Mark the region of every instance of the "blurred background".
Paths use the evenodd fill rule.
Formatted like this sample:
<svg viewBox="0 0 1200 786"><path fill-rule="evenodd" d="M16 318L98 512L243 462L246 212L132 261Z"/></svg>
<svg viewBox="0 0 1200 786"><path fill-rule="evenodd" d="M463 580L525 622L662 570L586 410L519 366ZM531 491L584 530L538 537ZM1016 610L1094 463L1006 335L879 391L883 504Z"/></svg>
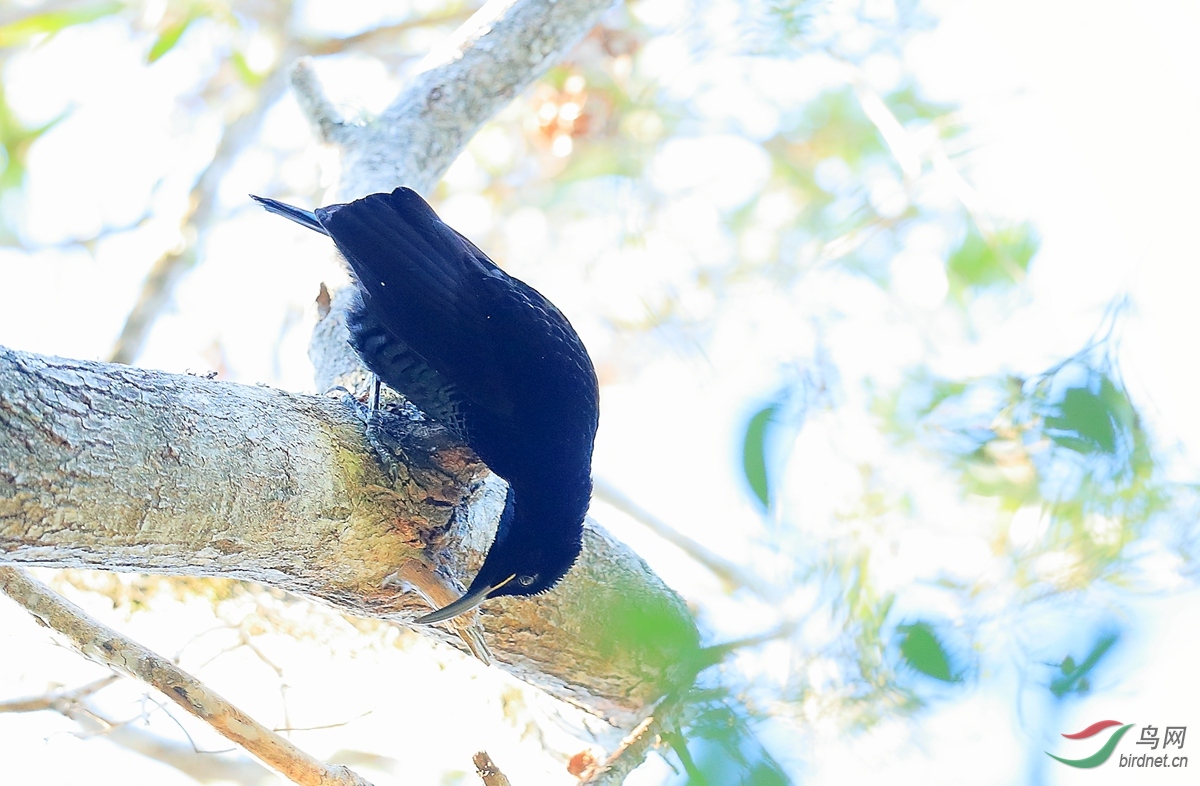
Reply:
<svg viewBox="0 0 1200 786"><path fill-rule="evenodd" d="M603 389L592 517L635 548L691 606L708 645L728 645L722 662L699 676L691 719L626 782L631 784L736 783L1046 784L1189 783L1188 770L1070 769L1045 754L1081 759L1098 745L1061 738L1102 719L1162 727L1200 723L1196 485L1200 440L1195 353L1200 275L1194 237L1200 205L1200 5L1182 0L1041 3L1029 0L638 0L615 8L570 56L480 132L431 196L442 217L566 312L594 356ZM385 106L423 55L476 9L474 1L8 0L0 9L0 345L33 352L127 363L315 393L306 352L319 284L347 280L326 241L258 210L249 191L309 206L327 203L339 173L336 153L317 144L286 85L289 63L305 54L346 116L367 119ZM251 714L318 756L350 764L375 783L474 784L470 753L485 748L515 784L571 784L570 757L612 748L613 733L535 690L394 626L354 619L260 587L71 571L38 573L92 613L180 663ZM66 690L70 699L37 713L0 712L0 758L21 783L276 783L271 776L160 698L81 660L10 602L0 600L0 702ZM1141 754L1133 732L1117 751Z"/></svg>

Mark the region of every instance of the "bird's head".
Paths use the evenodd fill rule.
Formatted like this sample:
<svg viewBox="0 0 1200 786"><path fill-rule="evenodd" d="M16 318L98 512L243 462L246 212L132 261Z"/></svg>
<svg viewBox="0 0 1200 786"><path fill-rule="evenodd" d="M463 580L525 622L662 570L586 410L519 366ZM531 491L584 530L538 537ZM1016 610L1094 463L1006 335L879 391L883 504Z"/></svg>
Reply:
<svg viewBox="0 0 1200 786"><path fill-rule="evenodd" d="M504 596L531 596L547 591L558 583L576 561L581 549L581 513L579 526L571 529L573 536L556 538L540 525L534 511L524 513L514 512L513 497L510 493L493 543L483 564L465 594L454 602L417 620L418 625L444 621L469 611L488 599Z"/></svg>

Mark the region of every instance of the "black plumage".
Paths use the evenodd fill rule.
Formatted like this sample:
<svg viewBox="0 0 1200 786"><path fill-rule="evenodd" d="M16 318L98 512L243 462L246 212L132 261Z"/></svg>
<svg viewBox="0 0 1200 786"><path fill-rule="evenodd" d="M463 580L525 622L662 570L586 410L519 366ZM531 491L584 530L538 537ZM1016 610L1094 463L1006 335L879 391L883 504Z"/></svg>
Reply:
<svg viewBox="0 0 1200 786"><path fill-rule="evenodd" d="M274 200L255 197L265 208L330 237L353 270L361 297L347 317L351 343L371 371L468 444L493 472L508 481L509 492L495 539L480 570L463 598L418 621L435 623L468 610L489 597L538 594L552 587L566 574L580 552L583 520L590 500L592 448L598 421L598 385L590 357L568 320L539 292L503 272L475 245L443 222L417 193L404 187L310 212Z"/></svg>

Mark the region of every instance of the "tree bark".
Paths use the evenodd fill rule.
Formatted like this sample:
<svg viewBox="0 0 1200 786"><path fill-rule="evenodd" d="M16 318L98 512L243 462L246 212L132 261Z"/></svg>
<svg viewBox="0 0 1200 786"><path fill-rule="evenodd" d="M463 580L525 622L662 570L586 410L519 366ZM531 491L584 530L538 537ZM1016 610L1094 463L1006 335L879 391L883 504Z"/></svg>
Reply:
<svg viewBox="0 0 1200 786"><path fill-rule="evenodd" d="M234 577L279 587L356 613L404 621L429 607L394 581L398 568L416 558L463 585L473 575L490 543L503 490L467 449L413 412L367 416L349 396L312 396L91 362L65 360L0 349L0 563ZM489 600L479 613L486 639L502 668L621 726L632 726L663 694L692 679L699 636L685 605L629 549L589 523L580 560L558 587L539 598ZM300 100L323 137L344 152L340 197L350 199L405 184L427 193L481 125L582 37L612 0L493 0L462 27L376 120L362 127L341 122L302 60L292 75ZM364 393L367 373L346 342L344 289L315 330L310 351L321 391L340 385ZM461 647L451 632L427 627L420 630Z"/></svg>
<svg viewBox="0 0 1200 786"><path fill-rule="evenodd" d="M452 576L471 576L487 551L503 490L468 450L416 414L374 413L347 396L313 396L101 363L50 358L0 348L0 563L232 577L279 587L358 614L406 621L429 607L391 578L406 560L421 559ZM580 562L554 591L536 598L491 600L480 612L485 638L500 664L515 675L619 725L628 725L652 702L685 677L696 635L685 607L632 552L596 527L588 526ZM457 636L439 627L418 628L459 647Z"/></svg>

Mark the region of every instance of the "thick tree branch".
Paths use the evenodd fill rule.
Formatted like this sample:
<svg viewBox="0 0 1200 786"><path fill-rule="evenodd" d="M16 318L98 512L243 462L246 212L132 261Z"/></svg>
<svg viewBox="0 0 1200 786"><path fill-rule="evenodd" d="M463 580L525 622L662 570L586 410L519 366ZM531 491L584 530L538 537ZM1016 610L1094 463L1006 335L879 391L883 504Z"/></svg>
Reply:
<svg viewBox="0 0 1200 786"><path fill-rule="evenodd" d="M0 562L242 578L289 590L358 614L405 621L429 608L393 578L408 559L425 560L446 576L471 576L489 546L502 489L468 451L417 416L378 413L366 420L363 408L346 398L311 396L107 364L49 358L0 348ZM485 604L480 616L485 638L498 663L518 677L621 725L628 724L661 695L690 677L698 637L687 610L638 557L598 528L588 527L580 561L555 591L533 599L502 599ZM420 629L460 647L453 626Z"/></svg>
<svg viewBox="0 0 1200 786"><path fill-rule="evenodd" d="M156 688L165 696L295 783L305 786L371 786L346 767L326 764L310 756L242 712L171 662L91 618L81 610L18 568L0 568L0 589L27 610L41 623L67 637L72 645L84 656L139 679Z"/></svg>
<svg viewBox="0 0 1200 786"><path fill-rule="evenodd" d="M378 118L363 127L343 124L304 61L293 72L293 84L306 111L326 140L338 145L344 155L339 197L349 199L406 185L428 193L477 129L580 40L611 4L611 0L492 0L451 37L447 45L427 58L422 69ZM582 558L555 592L536 600L485 604L483 622L498 658L509 663L570 661L573 684L542 679L530 680L594 709L597 703L573 695L581 686L609 697L625 693L626 699L607 705L602 713L626 726L637 720L642 709L663 695L665 687L690 681L698 635L684 605L628 549L589 524ZM319 390L340 385L365 394L367 374L349 346L344 319L353 294L348 288L334 295L330 310L318 324L310 348ZM451 534L465 539L461 545L447 544L445 554L464 548L477 555L489 545L492 530L470 524L493 520L489 516L470 519L466 528ZM612 683L614 656L623 662L621 681ZM518 606L530 615L519 620L511 616ZM635 674L640 681L630 695L628 678ZM454 573L463 582L473 573ZM568 605L559 600L568 594L574 600ZM502 620L493 617L501 609L506 613ZM539 666L538 675L552 671Z"/></svg>
<svg viewBox="0 0 1200 786"><path fill-rule="evenodd" d="M340 602L366 614L400 609L394 594L378 589L398 562L422 553L418 529L444 527L473 469L466 450L440 449L436 442L411 444L426 465L411 465L421 489L415 504L391 491L373 456L355 409L340 401L106 364L59 360L0 349L0 544L5 560L59 567L90 567L245 578Z"/></svg>
<svg viewBox="0 0 1200 786"><path fill-rule="evenodd" d="M410 409L368 417L347 397L315 397L109 365L47 358L0 349L0 562L243 578L279 587L361 614L405 622L428 607L398 580L399 568L415 558L460 585L476 571L490 543L503 490L470 453ZM504 598L486 603L479 613L485 640L500 667L621 726L632 727L661 696L690 682L699 663L697 630L685 606L634 553L588 522L580 561L554 591L533 599ZM303 65L292 73L302 104L323 134L344 153L340 197L350 199L405 184L427 194L476 130L585 34L612 0L493 0L461 28L442 51L434 53L382 116L364 126L345 124ZM365 371L347 343L344 321L349 292L342 291L317 326L310 349L320 389L365 390ZM451 628L424 631L461 647Z"/></svg>

